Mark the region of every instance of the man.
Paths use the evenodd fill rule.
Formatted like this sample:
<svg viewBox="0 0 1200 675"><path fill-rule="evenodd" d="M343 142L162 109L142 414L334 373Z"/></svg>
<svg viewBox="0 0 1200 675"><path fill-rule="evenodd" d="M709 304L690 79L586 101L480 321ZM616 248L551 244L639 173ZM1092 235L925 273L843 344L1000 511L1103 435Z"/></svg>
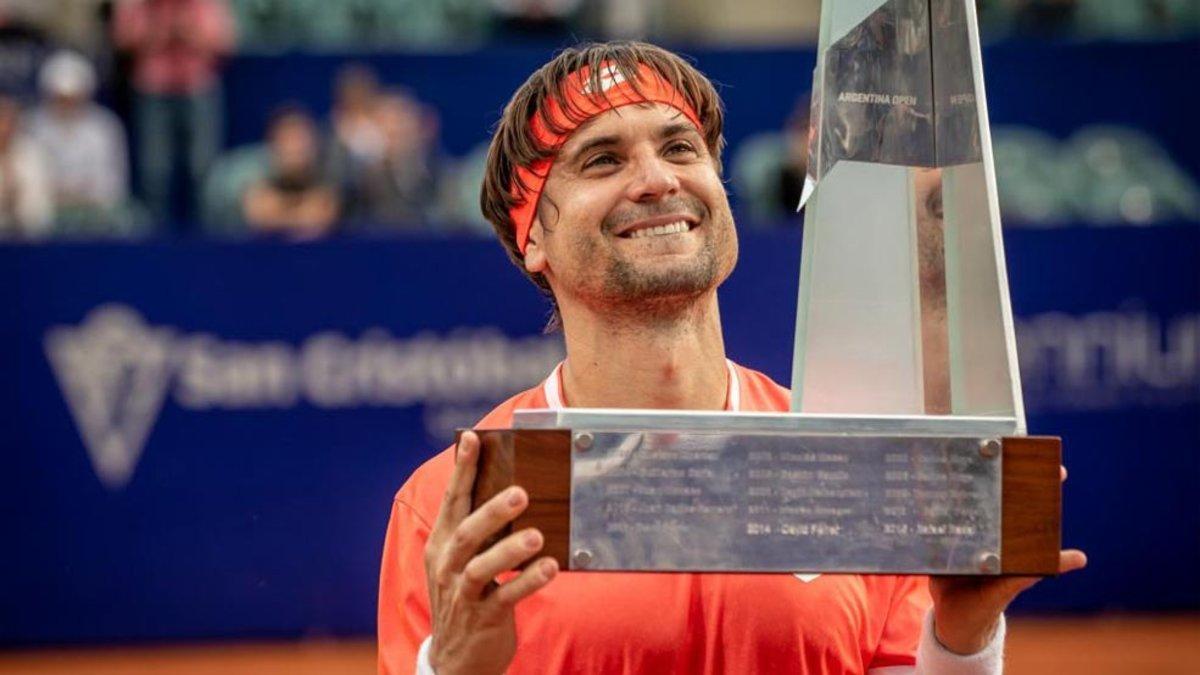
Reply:
<svg viewBox="0 0 1200 675"><path fill-rule="evenodd" d="M115 4L112 26L114 46L131 56L131 80L135 94L135 116L141 192L154 216L162 221L170 216L172 176L177 164L185 165L189 199L198 186L221 147L223 118L219 82L220 63L234 49L235 24L226 0L129 0Z"/></svg>
<svg viewBox="0 0 1200 675"><path fill-rule="evenodd" d="M94 223L112 217L128 200L128 167L125 130L116 115L93 100L96 84L95 70L85 57L75 52L63 50L50 57L42 67L39 78L43 101L33 115L30 125L31 133L47 153L56 209L60 216L65 213L87 214Z"/></svg>
<svg viewBox="0 0 1200 675"><path fill-rule="evenodd" d="M340 201L334 186L322 174L319 158L320 141L315 121L304 109L289 105L276 111L269 122L267 133L270 164L267 175L250 186L242 197L242 215L249 229L257 235L278 235L297 240L310 240L330 235L340 212Z"/></svg>
<svg viewBox="0 0 1200 675"><path fill-rule="evenodd" d="M515 396L480 421L480 427L507 427L515 409L561 406L786 411L789 393L762 375L725 359L716 290L735 266L738 242L720 171L723 120L720 101L708 79L674 55L650 45L619 43L568 49L532 76L510 101L491 144L481 206L513 259L551 299L564 332L567 358L542 385ZM603 672L672 673L875 673L926 672L997 672L1003 637L1003 608L1033 580L934 580L915 577L828 575L800 580L791 575L559 574L553 559L537 556L544 540L536 529L516 532L487 549L480 545L525 508L529 496L516 486L470 513L469 496L480 445L477 436L465 432L457 449L448 449L420 467L396 495L383 558L379 612L380 672L494 673ZM1063 570L1083 566L1082 553L1064 553Z"/></svg>
<svg viewBox="0 0 1200 675"><path fill-rule="evenodd" d="M21 105L16 99L0 94L0 239L37 240L52 233L54 214L51 183L44 152L38 143L21 128Z"/></svg>
<svg viewBox="0 0 1200 675"><path fill-rule="evenodd" d="M374 106L373 116L381 136L377 155L366 159L353 175L346 176L347 204L354 206L350 216L357 231L394 231L426 228L426 220L438 194L437 137L437 119L422 103L403 90L394 90L380 95Z"/></svg>

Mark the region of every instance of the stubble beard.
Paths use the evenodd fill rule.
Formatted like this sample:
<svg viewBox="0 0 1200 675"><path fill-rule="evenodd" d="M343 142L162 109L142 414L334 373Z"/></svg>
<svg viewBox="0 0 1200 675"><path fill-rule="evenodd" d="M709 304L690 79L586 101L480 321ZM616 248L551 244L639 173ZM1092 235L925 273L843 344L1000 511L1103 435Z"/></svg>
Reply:
<svg viewBox="0 0 1200 675"><path fill-rule="evenodd" d="M717 259L712 238L706 237L701 248L693 257L681 264L673 265L668 269L642 264L626 258L613 258L605 271L602 295L610 304L617 306L630 306L644 310L650 307L666 307L687 302L715 287L717 278Z"/></svg>
<svg viewBox="0 0 1200 675"><path fill-rule="evenodd" d="M610 255L604 268L596 271L599 277L585 302L601 311L633 320L639 323L671 321L696 305L698 299L714 292L731 271L736 257L736 244L731 214L726 210L708 211L701 207L700 214L704 238L700 249L690 258L665 267L655 267L651 261L636 260L614 254ZM580 251L585 255L596 252Z"/></svg>

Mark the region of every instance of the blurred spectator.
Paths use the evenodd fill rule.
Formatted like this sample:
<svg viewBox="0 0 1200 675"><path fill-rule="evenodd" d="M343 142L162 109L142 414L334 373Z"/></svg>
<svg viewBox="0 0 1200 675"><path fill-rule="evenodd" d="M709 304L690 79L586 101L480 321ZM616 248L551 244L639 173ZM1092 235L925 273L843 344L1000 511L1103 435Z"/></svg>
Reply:
<svg viewBox="0 0 1200 675"><path fill-rule="evenodd" d="M21 105L12 97L0 97L0 237L30 239L39 237L47 233L54 215L50 184L42 152L35 142L21 131Z"/></svg>
<svg viewBox="0 0 1200 675"><path fill-rule="evenodd" d="M40 73L40 87L44 100L32 117L30 129L33 136L48 154L49 176L56 208L60 215L67 210L112 212L123 205L128 197L128 168L125 132L118 118L110 111L92 101L96 85L95 71L87 59L75 52L60 51L47 60Z"/></svg>
<svg viewBox="0 0 1200 675"><path fill-rule="evenodd" d="M779 174L779 206L782 214L788 215L795 213L802 197L808 166L809 154L810 98L805 96L798 100L789 118L784 131L784 138L786 146L786 153Z"/></svg>
<svg viewBox="0 0 1200 675"><path fill-rule="evenodd" d="M321 175L319 156L320 143L315 123L308 113L296 107L285 107L273 116L268 128L269 171L266 177L253 183L245 193L242 202L243 218L252 231L259 234L276 234L297 239L315 239L329 234L340 212L340 203L334 186Z"/></svg>
<svg viewBox="0 0 1200 675"><path fill-rule="evenodd" d="M344 185L351 186L357 183L367 166L378 162L382 157L384 150L384 135L380 125L378 110L380 95L378 82L373 71L363 65L350 65L339 71L335 84L333 109L330 114L332 130L332 163Z"/></svg>
<svg viewBox="0 0 1200 675"><path fill-rule="evenodd" d="M118 49L128 51L132 58L132 82L135 93L135 117L141 192L156 218L165 219L170 216L172 173L178 164L185 164L189 199L193 196L207 168L218 152L222 141L222 108L219 91L218 69L222 58L232 50L235 36L232 16L224 0L126 0L117 5L113 23L114 41Z"/></svg>
<svg viewBox="0 0 1200 675"><path fill-rule="evenodd" d="M406 93L396 92L382 97L376 107L375 117L383 135L382 154L364 168L352 189L350 202L356 207L350 215L356 221L368 225L400 225L412 228L422 226L438 194L437 137L437 120L431 112L427 112L419 102Z"/></svg>

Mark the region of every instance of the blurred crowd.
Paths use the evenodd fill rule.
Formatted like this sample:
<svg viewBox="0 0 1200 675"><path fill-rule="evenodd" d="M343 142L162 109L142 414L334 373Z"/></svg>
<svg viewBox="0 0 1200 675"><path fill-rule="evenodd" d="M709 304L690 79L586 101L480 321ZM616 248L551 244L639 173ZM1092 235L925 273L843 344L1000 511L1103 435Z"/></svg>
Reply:
<svg viewBox="0 0 1200 675"><path fill-rule="evenodd" d="M81 41L62 25L58 34L33 19L48 19L47 3L0 2L0 238L34 240L49 237L141 236L200 221L213 233L315 238L339 231L423 227L439 196L438 123L436 113L403 88L384 88L365 66L347 66L334 83L334 105L327 119L319 119L298 104L285 104L272 114L262 143L225 152L220 70L238 43L237 19L232 4L223 0L123 0L107 3L75 2L69 8L91 5L105 39ZM97 100L103 79L109 83L108 106ZM131 120L130 139L122 119ZM131 181L130 157L137 177Z"/></svg>
<svg viewBox="0 0 1200 675"><path fill-rule="evenodd" d="M372 71L363 66L349 65L337 78L333 109L327 122L321 123L299 104L286 104L274 112L268 124L265 144L237 157L245 166L224 195L208 193L209 207L226 216L206 218L209 223L242 223L248 232L304 239L331 235L335 230L363 233L404 229L424 229L436 203L441 175L439 169L436 114L404 89L382 89Z"/></svg>
<svg viewBox="0 0 1200 675"><path fill-rule="evenodd" d="M366 233L450 227L449 222L483 231L476 208L482 149L454 159L442 152L438 112L412 91L384 84L366 65L348 65L331 84L333 105L328 115L317 115L296 102L275 109L260 143L227 149L221 72L234 52L462 47L475 41L566 41L589 37L643 37L705 41L813 41L821 0L735 0L698 0L0 0L0 238L34 240L51 237L135 237L199 229L211 235L309 239L341 232ZM1194 182L1170 169L1170 160L1147 138L1128 130L1094 130L1063 143L1020 129L997 131L997 161L1005 207L1032 222L1085 218L1130 222L1197 215ZM1173 36L1200 32L1200 0L977 0L985 35ZM731 160L735 197L764 222L791 221L806 167L807 104L805 99L780 131L766 132L739 145ZM1085 194L1098 185L1110 185L1107 211L1097 212L1096 197ZM1082 197L1057 187L1064 181L1077 183Z"/></svg>

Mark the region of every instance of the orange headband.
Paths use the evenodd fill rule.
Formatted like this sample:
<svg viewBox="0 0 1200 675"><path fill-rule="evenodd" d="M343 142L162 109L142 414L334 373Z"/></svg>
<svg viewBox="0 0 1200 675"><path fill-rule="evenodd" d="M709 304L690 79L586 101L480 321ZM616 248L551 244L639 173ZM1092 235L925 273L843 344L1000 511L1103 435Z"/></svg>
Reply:
<svg viewBox="0 0 1200 675"><path fill-rule="evenodd" d="M563 87L568 113L564 111L554 96L547 96L543 104L550 122L548 126L542 115L535 113L530 121L531 132L542 147L557 151L573 132L586 121L606 111L627 105L642 103L662 103L681 111L702 133L702 127L692 106L661 76L645 64L638 64L637 90L615 66L606 62L601 64L600 92L591 91L589 70L586 66L568 76ZM509 212L515 230L517 248L524 254L537 205L554 160L553 156L534 161L529 167L518 166L509 190L519 199Z"/></svg>

